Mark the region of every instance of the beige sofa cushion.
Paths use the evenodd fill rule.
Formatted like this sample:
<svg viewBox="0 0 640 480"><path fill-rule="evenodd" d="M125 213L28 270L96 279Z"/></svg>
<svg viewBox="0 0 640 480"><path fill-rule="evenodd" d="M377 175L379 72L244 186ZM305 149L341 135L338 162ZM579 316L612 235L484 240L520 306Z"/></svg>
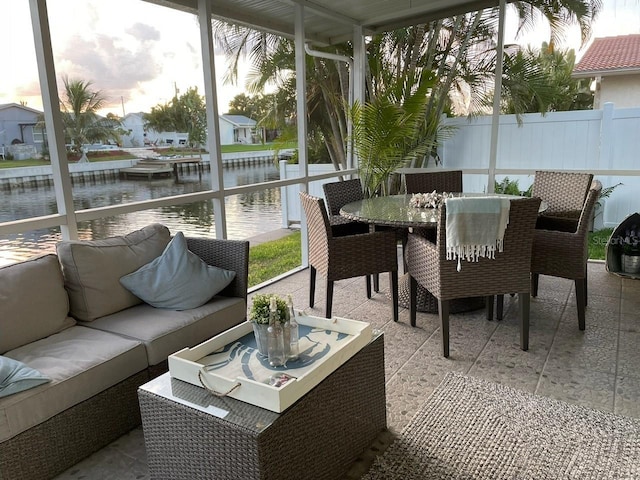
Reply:
<svg viewBox="0 0 640 480"><path fill-rule="evenodd" d="M197 308L180 311L174 311L155 308L147 304L142 304L84 324L86 327L95 328L140 340L146 347L149 365L156 365L167 359L172 354L181 349L194 346L244 321L246 317L246 304L243 298L216 296L209 302Z"/></svg>
<svg viewBox="0 0 640 480"><path fill-rule="evenodd" d="M66 288L69 295L71 315L78 320L90 321L141 303L140 299L131 293L119 283L119 279L153 260L163 252L170 240L170 232L164 225L153 224L122 237L114 237L101 240L87 241L61 241L56 246L62 268Z"/></svg>
<svg viewBox="0 0 640 480"><path fill-rule="evenodd" d="M76 321L68 316L69 306L67 294L64 288L64 282L57 255L50 254L0 268L0 354L56 333L74 325Z"/></svg>
<svg viewBox="0 0 640 480"><path fill-rule="evenodd" d="M0 442L11 438L141 371L147 367L145 348L139 342L102 331L79 326L74 326L61 332L11 351L7 352L6 356L18 360L50 377L52 381L43 385L0 399Z"/></svg>

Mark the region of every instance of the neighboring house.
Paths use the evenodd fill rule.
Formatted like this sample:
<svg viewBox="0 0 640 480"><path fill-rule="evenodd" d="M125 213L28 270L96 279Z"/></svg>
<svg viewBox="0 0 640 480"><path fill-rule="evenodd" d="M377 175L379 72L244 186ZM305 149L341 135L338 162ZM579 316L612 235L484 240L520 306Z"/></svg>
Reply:
<svg viewBox="0 0 640 480"><path fill-rule="evenodd" d="M122 120L125 129L131 132L122 137L124 147L142 147L146 145L182 145L186 143L188 134L179 132L157 132L152 129L145 129L144 112L128 113ZM257 122L245 116L224 114L219 117L220 133L220 142L224 145L238 143L259 143L263 141L263 129L257 127Z"/></svg>
<svg viewBox="0 0 640 480"><path fill-rule="evenodd" d="M39 118L43 112L15 103L0 104L0 147L4 147L5 154L10 152L18 160L23 150L26 155L26 150L41 152L43 147L44 141L43 131L36 127Z"/></svg>
<svg viewBox="0 0 640 480"><path fill-rule="evenodd" d="M575 78L595 78L595 88L594 109L601 109L605 103L612 102L618 108L640 107L640 34L621 36L596 38L576 65L571 76Z"/></svg>
<svg viewBox="0 0 640 480"><path fill-rule="evenodd" d="M263 129L257 127L257 122L243 115L237 115L225 114L220 116L220 140L221 144L227 144L242 143L246 144L259 143L263 141Z"/></svg>
<svg viewBox="0 0 640 480"><path fill-rule="evenodd" d="M157 143L158 139L158 134L153 130L147 131L144 126L144 112L137 112L135 113L129 113L124 116L121 121L125 130L129 131L129 133L122 136L122 141L123 147L142 147L149 144Z"/></svg>

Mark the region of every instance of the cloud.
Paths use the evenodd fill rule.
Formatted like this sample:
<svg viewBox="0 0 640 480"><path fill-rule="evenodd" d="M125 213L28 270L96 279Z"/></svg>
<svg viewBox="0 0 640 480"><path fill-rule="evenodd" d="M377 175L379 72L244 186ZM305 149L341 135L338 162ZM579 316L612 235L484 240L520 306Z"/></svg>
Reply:
<svg viewBox="0 0 640 480"><path fill-rule="evenodd" d="M161 37L160 31L154 27L150 25L137 22L125 30L125 32L140 41L159 41Z"/></svg>
<svg viewBox="0 0 640 480"><path fill-rule="evenodd" d="M91 40L75 36L71 38L66 49L56 59L59 75L92 82L96 89L102 90L103 94L115 103L120 103L120 97L130 98L132 91L137 91L141 83L153 80L162 73L162 65L156 61L148 41L154 41L150 38L145 41L127 40L125 45L121 39L109 35L97 34ZM136 24L131 28L137 31L142 31L143 24ZM145 30L149 37L153 37L155 29L151 28Z"/></svg>

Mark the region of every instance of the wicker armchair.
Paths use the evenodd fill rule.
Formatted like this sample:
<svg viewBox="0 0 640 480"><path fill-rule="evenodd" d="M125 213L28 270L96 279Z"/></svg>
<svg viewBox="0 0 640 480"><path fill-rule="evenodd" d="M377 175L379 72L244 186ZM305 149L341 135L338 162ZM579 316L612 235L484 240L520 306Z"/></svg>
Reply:
<svg viewBox="0 0 640 480"><path fill-rule="evenodd" d="M350 220L340 215L340 209L346 204L363 199L364 197L362 186L360 178L322 184L329 214L329 219L333 232L334 236L350 235L370 232L371 231L391 231L395 232L396 240L402 244L404 250L407 232L405 228L395 228L386 226L374 225L370 225L360 222ZM373 277L374 292L379 292L379 278L377 274Z"/></svg>
<svg viewBox="0 0 640 480"><path fill-rule="evenodd" d="M314 307L316 274L318 270L326 279L326 305L325 316L330 319L332 310L333 285L334 281L361 276L367 276L367 297L371 298L371 287L368 276L389 271L393 303L393 320L398 322L398 268L395 232L389 231L334 237L322 199L301 192L300 197L307 221L309 248L310 282L310 307Z"/></svg>
<svg viewBox="0 0 640 480"><path fill-rule="evenodd" d="M352 221L340 215L340 209L346 204L363 199L364 197L360 178L322 184L329 214L329 221L333 229L334 235L366 233L369 231L369 226L361 222Z"/></svg>
<svg viewBox="0 0 640 480"><path fill-rule="evenodd" d="M520 308L521 335L520 342L522 350L528 350L531 249L540 198L511 200L509 223L504 235L503 252L496 252L494 259L481 258L476 262L464 262L461 271L457 272L457 261L446 259L446 206L441 208L438 224L436 244L419 235L409 234L406 256L410 277L410 320L413 327L416 323L416 298L417 284L422 285L437 298L442 331L443 355L449 357L449 303L452 299L471 297L487 297L487 319L492 318L493 296L513 292L518 293Z"/></svg>
<svg viewBox="0 0 640 480"><path fill-rule="evenodd" d="M587 304L587 270L588 248L588 228L594 207L602 188L600 181L595 181L592 186L583 204L576 229L572 232L536 229L534 237L531 267L532 296L537 296L538 289L539 275L546 275L570 279L574 280L575 284L579 329L585 330L585 308Z"/></svg>
<svg viewBox="0 0 640 480"><path fill-rule="evenodd" d="M408 194L421 193L429 193L434 191L441 192L452 192L457 193L463 191L463 178L461 170L453 170L449 171L441 171L425 172L405 174L405 179L406 191Z"/></svg>
<svg viewBox="0 0 640 480"><path fill-rule="evenodd" d="M593 175L588 173L547 171L536 171L532 191L532 196L541 198L546 203L547 207L543 213L539 216L536 227L542 229L575 232L582 209L593 179Z"/></svg>

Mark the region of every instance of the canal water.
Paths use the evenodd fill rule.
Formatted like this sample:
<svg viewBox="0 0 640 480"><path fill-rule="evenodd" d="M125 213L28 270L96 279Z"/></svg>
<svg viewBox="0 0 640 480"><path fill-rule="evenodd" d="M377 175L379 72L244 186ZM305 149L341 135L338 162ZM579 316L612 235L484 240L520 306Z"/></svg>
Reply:
<svg viewBox="0 0 640 480"><path fill-rule="evenodd" d="M79 239L103 238L116 235L122 235L151 223L163 223L174 233L181 230L186 236L216 236L212 202L197 202L130 213L79 223ZM211 189L209 172L205 172L200 180L197 173L181 174L179 182L173 178L114 180L73 185L74 207L78 210L159 198ZM281 228L281 204L279 188L271 188L256 192L232 196L226 198L227 236L231 239L244 239L266 232ZM54 188L50 186L18 188L11 191L0 191L0 222L9 221L53 214L57 213ZM55 251L55 245L61 238L59 228L32 231L22 234L0 237L0 266L16 262L32 256ZM223 170L225 188L279 179L279 172L271 163L259 165L230 167Z"/></svg>

